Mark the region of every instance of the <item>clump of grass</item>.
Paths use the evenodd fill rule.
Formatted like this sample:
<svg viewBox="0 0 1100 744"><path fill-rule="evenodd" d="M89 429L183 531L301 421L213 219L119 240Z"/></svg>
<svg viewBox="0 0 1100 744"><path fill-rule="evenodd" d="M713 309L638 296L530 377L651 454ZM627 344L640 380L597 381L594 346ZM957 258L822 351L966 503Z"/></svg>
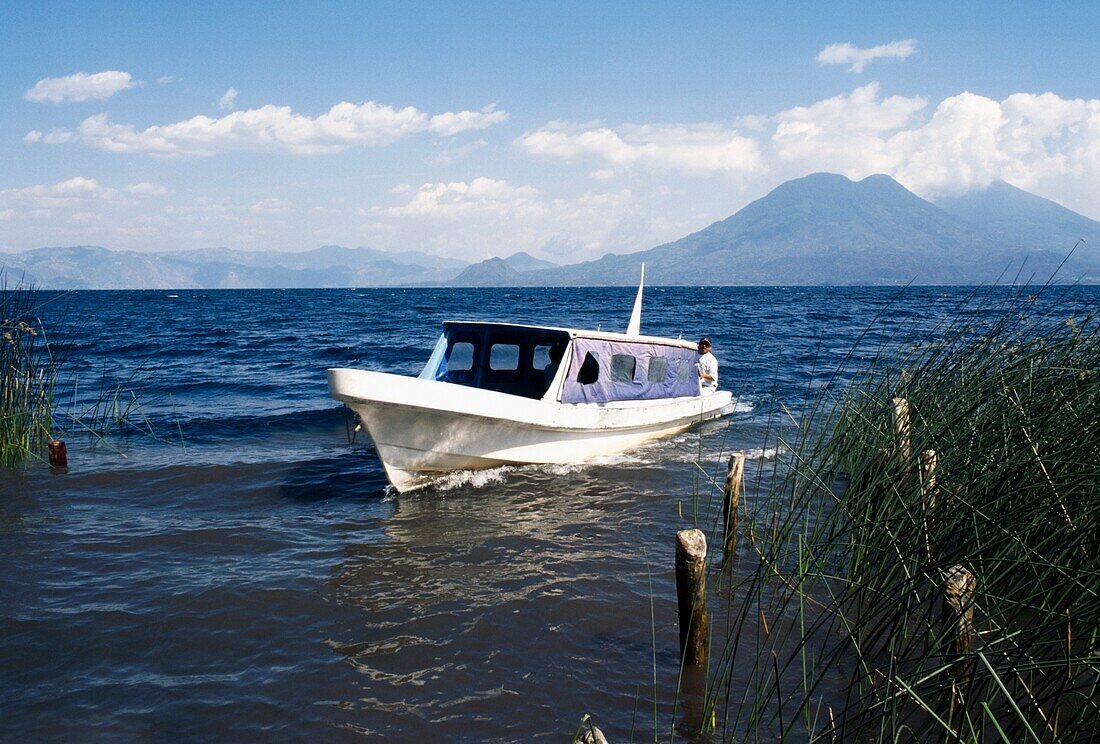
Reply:
<svg viewBox="0 0 1100 744"><path fill-rule="evenodd" d="M59 371L58 361L52 354L43 324L38 316L38 293L22 282L9 287L6 277L0 272L0 465L12 467L30 456L42 452L50 438L54 412L54 393Z"/></svg>
<svg viewBox="0 0 1100 744"><path fill-rule="evenodd" d="M964 310L967 319L873 362L863 378L823 394L801 422L785 471L757 498L745 543L756 560L745 578L731 589L731 625L724 647L713 655L716 677L711 694L722 736L735 739L1035 741L1073 741L1100 738L1100 532L1100 327L1095 316L1076 307L1064 308L1060 319L1038 312L1035 298L1017 294L992 307L977 302ZM961 655L952 645L955 632L944 597L944 580L958 566L975 576L972 646ZM892 425L893 398L904 397L910 406L911 438L908 454ZM927 449L938 453L935 483L921 475L918 456Z"/></svg>
<svg viewBox="0 0 1100 744"><path fill-rule="evenodd" d="M41 317L44 307L58 298L43 298L41 293L22 279L9 286L5 272L0 269L0 467L15 467L32 458L44 458L48 441L69 431L87 434L94 443L103 441L109 432L138 433L157 438L152 424L144 414L140 399L131 387L140 369L125 382L113 381L105 369L93 398L78 404L78 382L75 376L66 380L62 378L63 360L51 344ZM67 396L72 399L71 411L59 406L58 400Z"/></svg>

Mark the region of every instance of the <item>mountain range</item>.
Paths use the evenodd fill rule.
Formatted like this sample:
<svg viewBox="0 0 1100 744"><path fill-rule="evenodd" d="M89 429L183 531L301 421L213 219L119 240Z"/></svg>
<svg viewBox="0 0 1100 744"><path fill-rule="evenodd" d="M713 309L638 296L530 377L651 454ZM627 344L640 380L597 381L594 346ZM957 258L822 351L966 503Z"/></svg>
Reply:
<svg viewBox="0 0 1100 744"><path fill-rule="evenodd" d="M685 237L641 252L606 255L597 260L560 266L522 252L473 264L414 251L397 252L330 246L294 253L247 252L223 248L155 253L110 250L91 246L44 248L0 256L0 264L45 288L194 288L435 286L610 286L636 283L640 262L646 262L648 285L973 284L1033 277L1044 281L1060 267L1059 280L1100 283L1100 223L1001 181L985 189L932 201L922 199L885 174L854 181L837 174L819 173L786 182L729 217Z"/></svg>

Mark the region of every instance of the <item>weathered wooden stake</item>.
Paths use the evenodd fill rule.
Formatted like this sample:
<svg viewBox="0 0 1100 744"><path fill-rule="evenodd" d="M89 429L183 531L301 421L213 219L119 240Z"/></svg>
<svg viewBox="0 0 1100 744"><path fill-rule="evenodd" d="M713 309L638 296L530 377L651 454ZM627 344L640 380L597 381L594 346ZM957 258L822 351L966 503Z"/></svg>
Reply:
<svg viewBox="0 0 1100 744"><path fill-rule="evenodd" d="M67 468L67 452L65 442L60 440L52 440L48 443L49 459L51 467L60 469Z"/></svg>
<svg viewBox="0 0 1100 744"><path fill-rule="evenodd" d="M685 665L701 665L707 663L708 627L705 590L706 580L706 537L700 529L690 529L677 532L677 542L675 564L680 634L680 652Z"/></svg>
<svg viewBox="0 0 1100 744"><path fill-rule="evenodd" d="M909 404L906 398L892 398L893 408L893 426L895 438L895 444L899 461L905 471L909 473L911 454L911 422Z"/></svg>
<svg viewBox="0 0 1100 744"><path fill-rule="evenodd" d="M739 452L731 454L728 465L724 491L724 549L726 553L732 553L736 548L738 519L737 511L739 504L744 468L745 457L744 453Z"/></svg>
<svg viewBox="0 0 1100 744"><path fill-rule="evenodd" d="M600 729L592 723L590 718L587 714L582 720L580 731L574 738L572 744L608 744L606 737Z"/></svg>
<svg viewBox="0 0 1100 744"><path fill-rule="evenodd" d="M930 563L932 556L929 523L929 519L937 504L937 475L938 457L935 450L924 450L920 456L920 466L924 533L926 548L926 557Z"/></svg>
<svg viewBox="0 0 1100 744"><path fill-rule="evenodd" d="M944 619L946 642L944 658L953 664L952 672L953 676L948 722L954 727L955 714L962 706L961 690L970 673L971 660L965 659L971 652L974 629L973 621L976 586L976 579L972 572L960 565L955 565L944 574Z"/></svg>

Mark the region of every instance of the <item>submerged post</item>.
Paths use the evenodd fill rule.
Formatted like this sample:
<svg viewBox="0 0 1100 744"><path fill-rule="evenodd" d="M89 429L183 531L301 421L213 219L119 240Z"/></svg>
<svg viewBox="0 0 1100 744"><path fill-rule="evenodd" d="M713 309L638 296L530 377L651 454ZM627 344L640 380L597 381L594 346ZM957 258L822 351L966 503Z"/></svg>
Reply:
<svg viewBox="0 0 1100 744"><path fill-rule="evenodd" d="M675 564L680 634L680 645L681 657L685 665L692 666L706 664L708 628L705 590L706 578L706 537L700 529L690 529L677 532L677 542Z"/></svg>
<svg viewBox="0 0 1100 744"><path fill-rule="evenodd" d="M962 688L969 674L972 661L965 658L971 653L974 630L973 622L976 579L973 573L961 565L955 565L944 574L944 629L945 641L944 658L952 664L952 686L948 720L953 728L956 711L960 709L962 702Z"/></svg>
<svg viewBox="0 0 1100 744"><path fill-rule="evenodd" d="M938 457L936 451L929 449L922 452L920 456L920 466L923 520L926 553L926 557L930 563L932 558L929 522L932 512L936 509L937 497L937 477Z"/></svg>
<svg viewBox="0 0 1100 744"><path fill-rule="evenodd" d="M582 719L579 728L572 740L572 744L608 744L608 740L602 731L592 721L590 715L586 714Z"/></svg>
<svg viewBox="0 0 1100 744"><path fill-rule="evenodd" d="M728 465L724 491L724 549L726 553L732 553L736 547L738 519L737 512L742 484L745 458L744 453L739 452L731 454Z"/></svg>
<svg viewBox="0 0 1100 744"><path fill-rule="evenodd" d="M893 427L895 439L895 446L899 462L905 472L910 472L911 444L911 424L909 402L904 398L896 397L892 399L893 409Z"/></svg>
<svg viewBox="0 0 1100 744"><path fill-rule="evenodd" d="M65 442L60 440L51 440L48 444L49 460L51 468L62 469L67 469L67 451Z"/></svg>

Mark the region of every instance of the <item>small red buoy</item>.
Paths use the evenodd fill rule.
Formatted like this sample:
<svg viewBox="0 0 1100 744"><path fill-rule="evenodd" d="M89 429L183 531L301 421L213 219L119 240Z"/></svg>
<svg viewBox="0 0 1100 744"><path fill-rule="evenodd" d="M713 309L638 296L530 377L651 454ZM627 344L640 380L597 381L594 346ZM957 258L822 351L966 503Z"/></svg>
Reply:
<svg viewBox="0 0 1100 744"><path fill-rule="evenodd" d="M67 452L65 442L60 440L53 440L48 443L49 455L49 461L52 468L67 468Z"/></svg>

